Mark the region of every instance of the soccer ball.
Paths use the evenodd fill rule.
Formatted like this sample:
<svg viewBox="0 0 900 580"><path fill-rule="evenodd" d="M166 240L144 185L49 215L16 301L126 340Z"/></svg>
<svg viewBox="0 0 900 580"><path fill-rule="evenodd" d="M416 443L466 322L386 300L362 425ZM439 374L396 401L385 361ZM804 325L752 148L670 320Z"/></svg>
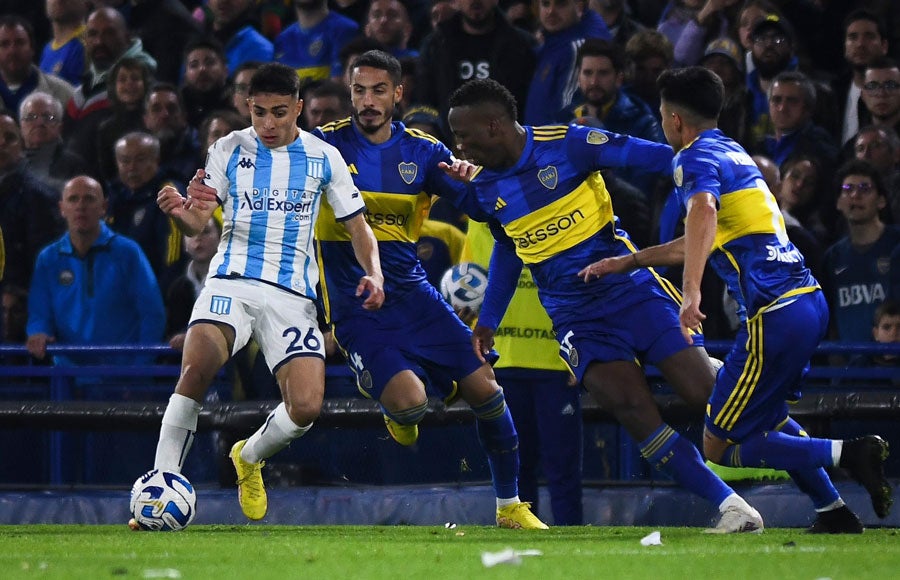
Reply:
<svg viewBox="0 0 900 580"><path fill-rule="evenodd" d="M488 280L488 272L478 264L468 262L464 262L453 266L444 273L440 282L440 289L441 293L454 309L458 310L464 307L468 307L477 312L482 304Z"/></svg>
<svg viewBox="0 0 900 580"><path fill-rule="evenodd" d="M131 490L130 509L135 522L140 529L158 531L175 531L183 529L189 525L196 513L196 492L187 478L178 473L153 469L137 479Z"/></svg>

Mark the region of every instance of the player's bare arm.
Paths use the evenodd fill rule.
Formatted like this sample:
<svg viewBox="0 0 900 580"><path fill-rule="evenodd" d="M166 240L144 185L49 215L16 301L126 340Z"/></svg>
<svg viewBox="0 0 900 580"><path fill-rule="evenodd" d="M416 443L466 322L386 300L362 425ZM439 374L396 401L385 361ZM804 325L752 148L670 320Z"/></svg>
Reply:
<svg viewBox="0 0 900 580"><path fill-rule="evenodd" d="M158 192L157 203L161 210L175 221L181 231L189 237L199 234L203 229L218 205L216 190L204 183L205 173L203 169L199 169L190 182L188 188L188 197L183 197L178 190L171 186L165 186Z"/></svg>
<svg viewBox="0 0 900 580"><path fill-rule="evenodd" d="M706 317L700 310L701 297L700 286L707 259L714 244L717 227L717 206L715 197L709 193L704 192L694 195L688 200L685 224L684 248L683 299L680 314L682 333L691 344L689 329L697 329Z"/></svg>
<svg viewBox="0 0 900 580"><path fill-rule="evenodd" d="M602 259L583 268L578 274L586 283L594 279L598 279L610 274L625 273L641 267L664 266L675 266L684 263L685 250L684 238L680 237L665 244L649 247L631 254Z"/></svg>
<svg viewBox="0 0 900 580"><path fill-rule="evenodd" d="M356 292L356 296L362 296L367 291L368 295L363 302L363 308L370 310L378 310L384 302L383 277L381 269L376 239L371 229L362 214L359 214L344 222L344 226L350 234L352 247L357 260L367 274L360 279Z"/></svg>

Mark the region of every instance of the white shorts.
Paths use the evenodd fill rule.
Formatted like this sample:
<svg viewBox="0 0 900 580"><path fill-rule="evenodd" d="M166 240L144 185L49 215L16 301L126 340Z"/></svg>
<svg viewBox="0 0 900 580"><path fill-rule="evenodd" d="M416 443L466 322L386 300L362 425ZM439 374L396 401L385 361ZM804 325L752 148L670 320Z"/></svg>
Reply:
<svg viewBox="0 0 900 580"><path fill-rule="evenodd" d="M240 278L232 279L209 278L197 299L191 315L190 325L205 322L224 324L230 326L235 334L232 356L244 347L252 336L259 345L273 374L283 365L293 358L307 356L325 358L323 337L319 329L315 304L310 300L256 280Z"/></svg>

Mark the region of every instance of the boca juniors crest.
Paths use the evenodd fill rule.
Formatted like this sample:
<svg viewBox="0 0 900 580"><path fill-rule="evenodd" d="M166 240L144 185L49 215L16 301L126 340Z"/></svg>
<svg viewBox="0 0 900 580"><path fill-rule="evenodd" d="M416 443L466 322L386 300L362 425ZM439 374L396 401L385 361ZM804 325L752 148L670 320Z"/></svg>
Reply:
<svg viewBox="0 0 900 580"><path fill-rule="evenodd" d="M418 169L416 163L412 162L402 162L398 164L398 170L402 180L408 185L412 184L416 178Z"/></svg>
<svg viewBox="0 0 900 580"><path fill-rule="evenodd" d="M557 169L553 166L549 166L538 171L538 178L541 184L548 189L552 190L555 189L558 183L558 174Z"/></svg>

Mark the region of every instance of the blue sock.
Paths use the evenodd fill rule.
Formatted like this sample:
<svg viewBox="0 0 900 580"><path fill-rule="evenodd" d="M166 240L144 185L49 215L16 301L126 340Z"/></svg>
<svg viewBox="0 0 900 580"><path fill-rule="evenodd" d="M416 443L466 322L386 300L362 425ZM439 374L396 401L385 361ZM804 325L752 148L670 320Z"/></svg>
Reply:
<svg viewBox="0 0 900 580"><path fill-rule="evenodd" d="M407 409L390 412L385 407L381 407L382 413L401 425L417 425L423 418L427 412L428 408L428 403L426 402L420 405Z"/></svg>
<svg viewBox="0 0 900 580"><path fill-rule="evenodd" d="M734 492L706 466L697 448L687 439L682 437L668 425L664 423L644 441L639 444L642 456L657 469L668 474L686 489L708 500L717 507Z"/></svg>
<svg viewBox="0 0 900 580"><path fill-rule="evenodd" d="M788 473L799 489L810 497L816 509L820 509L832 505L840 499L840 495L834 486L827 473L823 467L809 469L789 470ZM801 437L809 437L798 423L789 417L779 431L786 434Z"/></svg>
<svg viewBox="0 0 900 580"><path fill-rule="evenodd" d="M498 392L480 405L472 408L476 418L476 426L480 442L488 457L496 498L512 498L518 496L517 475L519 471L518 436L502 390Z"/></svg>
<svg viewBox="0 0 900 580"><path fill-rule="evenodd" d="M738 444L731 446L722 457L722 465L734 467L762 467L787 470L806 470L833 465L832 448L832 440L813 438L775 431L765 431L750 436Z"/></svg>

